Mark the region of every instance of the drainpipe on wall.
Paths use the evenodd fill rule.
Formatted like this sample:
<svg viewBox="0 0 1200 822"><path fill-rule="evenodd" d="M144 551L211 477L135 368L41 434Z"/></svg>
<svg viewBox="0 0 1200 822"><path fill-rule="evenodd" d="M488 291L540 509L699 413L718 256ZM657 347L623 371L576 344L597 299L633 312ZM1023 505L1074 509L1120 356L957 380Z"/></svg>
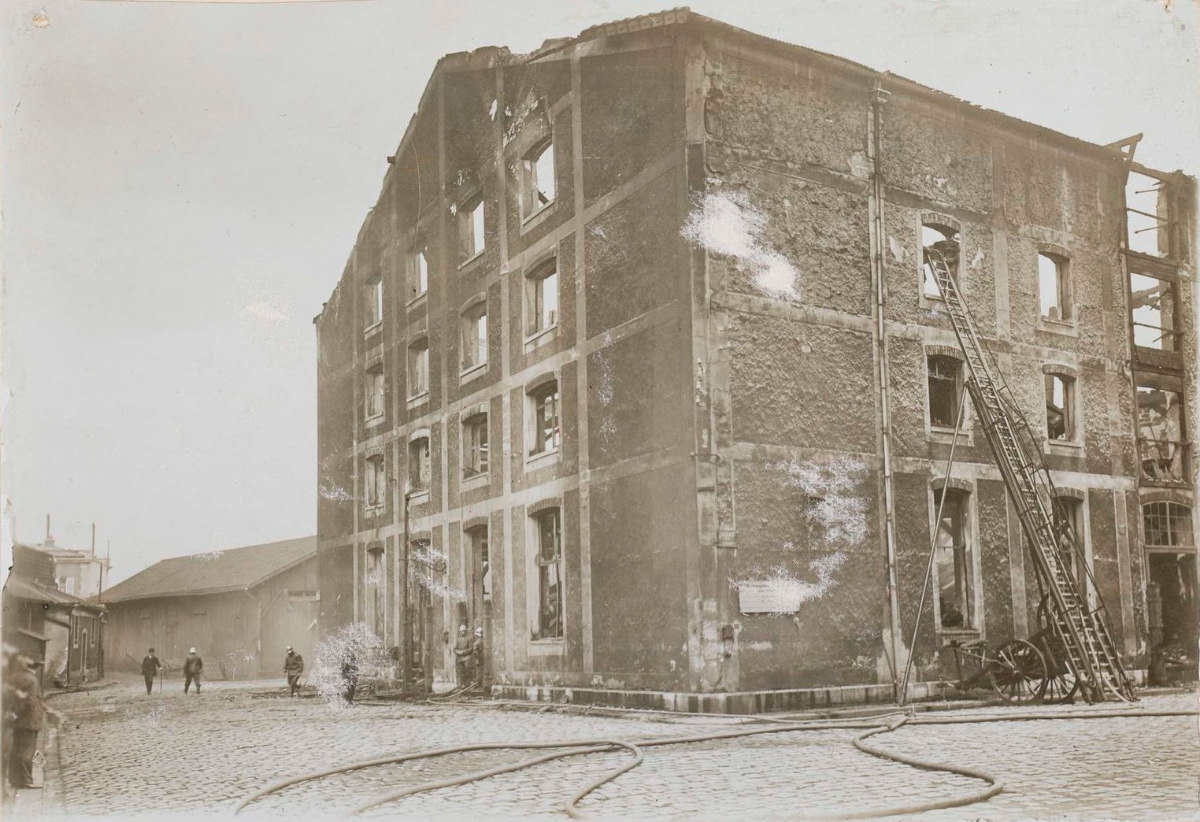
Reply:
<svg viewBox="0 0 1200 822"><path fill-rule="evenodd" d="M894 694L898 688L899 655L902 644L900 628L897 587L895 518L891 452L890 386L888 346L885 317L886 293L884 248L886 237L883 210L885 195L881 157L882 109L889 93L883 89L883 80L889 75L885 72L878 77L872 97L868 139L872 173L872 183L870 195L871 223L869 234L871 249L871 272L875 293L875 312L874 345L878 366L880 413L880 446L882 458L882 479L885 522L886 578L891 649L889 658Z"/></svg>
<svg viewBox="0 0 1200 822"><path fill-rule="evenodd" d="M409 611L408 595L409 589L409 560L410 526L409 512L411 489L406 489L403 494L403 532L400 552L401 560L401 570L398 601L400 612L400 627L401 633L398 644L401 657L401 690L406 691L409 681L412 651L410 647L412 628L408 621Z"/></svg>

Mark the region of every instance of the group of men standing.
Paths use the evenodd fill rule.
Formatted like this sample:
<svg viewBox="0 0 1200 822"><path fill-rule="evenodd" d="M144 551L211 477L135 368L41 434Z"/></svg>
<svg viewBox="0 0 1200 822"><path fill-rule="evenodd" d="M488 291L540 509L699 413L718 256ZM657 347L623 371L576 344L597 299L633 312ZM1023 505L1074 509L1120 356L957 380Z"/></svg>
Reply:
<svg viewBox="0 0 1200 822"><path fill-rule="evenodd" d="M185 693L190 693L191 684L195 683L195 693L199 695L201 688L201 677L203 670L203 660L198 654L195 647L191 647L183 665L183 671L185 679ZM154 648L149 648L147 655L142 659L141 670L148 695L152 693L155 679L160 676L165 666L156 655Z"/></svg>
<svg viewBox="0 0 1200 822"><path fill-rule="evenodd" d="M304 670L303 656L295 652L292 646L287 646L284 664L284 672L287 678L290 696L298 696L300 692L300 678ZM185 679L184 693L189 693L194 681L196 695L200 693L203 668L203 660L198 654L195 647L191 647L183 665L183 672ZM149 648L147 655L142 659L141 670L148 695L152 693L155 679L160 676L165 666L156 655L154 648Z"/></svg>
<svg viewBox="0 0 1200 822"><path fill-rule="evenodd" d="M470 687L482 687L483 662L484 652L483 630L479 627L475 628L473 638L467 634L467 624L460 624L458 636L454 648L456 668L456 677L459 689Z"/></svg>

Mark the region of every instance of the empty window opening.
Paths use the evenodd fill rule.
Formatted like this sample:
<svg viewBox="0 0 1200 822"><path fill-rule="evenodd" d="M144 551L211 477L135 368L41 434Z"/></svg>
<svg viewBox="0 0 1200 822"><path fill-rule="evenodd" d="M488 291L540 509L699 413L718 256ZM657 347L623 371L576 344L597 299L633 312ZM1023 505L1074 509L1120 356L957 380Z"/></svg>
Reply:
<svg viewBox="0 0 1200 822"><path fill-rule="evenodd" d="M1189 677L1195 677L1199 625L1197 619L1197 587L1196 556L1194 550L1183 552L1168 552L1156 550L1147 552L1147 597L1149 608L1149 641L1151 652L1150 672L1151 684L1165 684L1178 681L1179 672L1186 672Z"/></svg>
<svg viewBox="0 0 1200 822"><path fill-rule="evenodd" d="M553 202L555 198L556 189L554 151L553 142L547 141L539 146L524 159L522 164L524 177L522 188L523 200L522 204L523 214L527 218L535 214Z"/></svg>
<svg viewBox="0 0 1200 822"><path fill-rule="evenodd" d="M469 478L486 474L489 466L488 439L488 416L482 413L473 415L463 422L463 457L464 477Z"/></svg>
<svg viewBox="0 0 1200 822"><path fill-rule="evenodd" d="M367 284L365 292L365 327L370 328L380 323L383 316L383 287L381 278L375 278Z"/></svg>
<svg viewBox="0 0 1200 822"><path fill-rule="evenodd" d="M552 261L535 270L527 279L526 286L527 320L527 334L532 335L545 331L557 325L558 317L558 282L556 264Z"/></svg>
<svg viewBox="0 0 1200 822"><path fill-rule="evenodd" d="M956 358L939 355L929 355L927 359L929 406L929 422L932 427L952 429L956 427L960 411L959 404L962 395L963 381L963 363Z"/></svg>
<svg viewBox="0 0 1200 822"><path fill-rule="evenodd" d="M384 629L384 608L383 603L385 574L383 568L383 547L379 544L374 544L367 549L367 569L365 580L369 593L366 599L367 611L367 624L371 626L377 636L382 636Z"/></svg>
<svg viewBox="0 0 1200 822"><path fill-rule="evenodd" d="M492 600L492 583L487 526L478 526L467 531L476 567L476 572L482 599L485 602Z"/></svg>
<svg viewBox="0 0 1200 822"><path fill-rule="evenodd" d="M1183 419L1183 395L1177 391L1138 385L1137 392L1138 444L1141 469L1143 479L1153 482L1183 483L1187 479L1185 454L1187 450L1184 436Z"/></svg>
<svg viewBox="0 0 1200 822"><path fill-rule="evenodd" d="M381 453L367 458L366 463L365 490L365 503L367 508L373 508L380 507L384 504L386 492L386 477L384 467L384 457Z"/></svg>
<svg viewBox="0 0 1200 822"><path fill-rule="evenodd" d="M1066 496L1057 498L1058 511L1065 526L1060 542L1061 558L1067 566L1080 591L1083 591L1088 575L1084 567L1086 560L1084 515L1084 508L1082 500Z"/></svg>
<svg viewBox="0 0 1200 822"><path fill-rule="evenodd" d="M951 227L932 224L923 224L921 231L923 283L923 292L926 297L940 299L942 295L931 261L930 250L940 255L947 265L951 276L957 280L960 251L960 236L958 231Z"/></svg>
<svg viewBox="0 0 1200 822"><path fill-rule="evenodd" d="M366 398L366 417L371 420L384 414L384 400L385 394L384 375L382 365L376 365L367 371Z"/></svg>
<svg viewBox="0 0 1200 822"><path fill-rule="evenodd" d="M1075 381L1072 377L1056 374L1046 374L1045 379L1046 412L1048 439L1059 441L1075 441L1076 435L1074 405Z"/></svg>
<svg viewBox="0 0 1200 822"><path fill-rule="evenodd" d="M1168 351L1178 350L1177 299L1176 285L1174 281L1161 279L1131 271L1130 280L1131 311L1135 344L1142 347Z"/></svg>
<svg viewBox="0 0 1200 822"><path fill-rule="evenodd" d="M973 579L974 553L967 524L968 493L952 489L945 492L946 498L938 528L935 564L939 591L939 616L941 627L949 629L974 629L974 584ZM940 503L942 492L937 490L934 495L935 513Z"/></svg>
<svg viewBox="0 0 1200 822"><path fill-rule="evenodd" d="M429 491L430 477L430 450L428 437L420 437L409 443L409 484L411 493L420 493Z"/></svg>
<svg viewBox="0 0 1200 822"><path fill-rule="evenodd" d="M408 364L409 384L408 388L409 398L415 398L427 394L429 389L429 355L428 342L425 338L410 346L408 354Z"/></svg>
<svg viewBox="0 0 1200 822"><path fill-rule="evenodd" d="M488 322L486 306L486 302L480 302L468 309L463 315L461 327L462 334L461 349L461 364L464 371L486 363L488 359Z"/></svg>
<svg viewBox="0 0 1200 822"><path fill-rule="evenodd" d="M410 291L409 296L410 301L424 294L428 291L429 274L426 250L423 248L410 257L409 270Z"/></svg>
<svg viewBox="0 0 1200 822"><path fill-rule="evenodd" d="M533 429L530 456L557 451L561 442L561 434L559 416L559 394L557 382L552 382L547 385L542 386L530 395L532 409Z"/></svg>
<svg viewBox="0 0 1200 822"><path fill-rule="evenodd" d="M1037 257L1038 263L1039 301L1041 317L1054 321L1069 321L1072 316L1069 298L1067 274L1067 260L1057 255L1039 253Z"/></svg>
<svg viewBox="0 0 1200 822"><path fill-rule="evenodd" d="M531 633L533 639L560 639L563 635L563 586L560 513L557 508L538 513L533 519L536 528L537 608L532 620Z"/></svg>
<svg viewBox="0 0 1200 822"><path fill-rule="evenodd" d="M458 228L460 247L460 261L465 262L483 252L485 245L484 218L484 205L482 199L477 197L461 207L458 213Z"/></svg>

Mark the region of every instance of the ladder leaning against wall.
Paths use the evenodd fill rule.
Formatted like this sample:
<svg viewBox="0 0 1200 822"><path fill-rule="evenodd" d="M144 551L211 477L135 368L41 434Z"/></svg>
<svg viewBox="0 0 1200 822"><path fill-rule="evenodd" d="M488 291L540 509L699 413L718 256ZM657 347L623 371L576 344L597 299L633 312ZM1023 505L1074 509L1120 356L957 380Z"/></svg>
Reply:
<svg viewBox="0 0 1200 822"><path fill-rule="evenodd" d="M1060 502L1039 444L983 341L952 273L958 262L958 244L950 241L937 243L924 250L926 259L942 297L967 366L966 388L1017 512L1032 559L1041 598L1039 617L1057 641L1064 663L1078 680L1081 694L1088 702L1134 699L1132 682L1124 669L1110 631L1108 614L1082 553L1069 517ZM1076 573L1069 558L1078 556Z"/></svg>

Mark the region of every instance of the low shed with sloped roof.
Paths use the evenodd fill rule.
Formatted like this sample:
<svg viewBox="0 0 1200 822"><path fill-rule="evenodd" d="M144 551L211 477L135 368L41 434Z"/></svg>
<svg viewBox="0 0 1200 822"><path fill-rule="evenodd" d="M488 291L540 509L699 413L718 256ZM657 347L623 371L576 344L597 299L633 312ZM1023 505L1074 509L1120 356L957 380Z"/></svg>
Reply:
<svg viewBox="0 0 1200 822"><path fill-rule="evenodd" d="M106 638L106 659L117 670L137 670L144 655L151 646L176 676L190 647L195 647L205 663L206 678L245 679L281 673L286 646L291 645L308 660L315 662L317 616L319 605L315 536L163 560L105 591L102 598L110 610Z"/></svg>

